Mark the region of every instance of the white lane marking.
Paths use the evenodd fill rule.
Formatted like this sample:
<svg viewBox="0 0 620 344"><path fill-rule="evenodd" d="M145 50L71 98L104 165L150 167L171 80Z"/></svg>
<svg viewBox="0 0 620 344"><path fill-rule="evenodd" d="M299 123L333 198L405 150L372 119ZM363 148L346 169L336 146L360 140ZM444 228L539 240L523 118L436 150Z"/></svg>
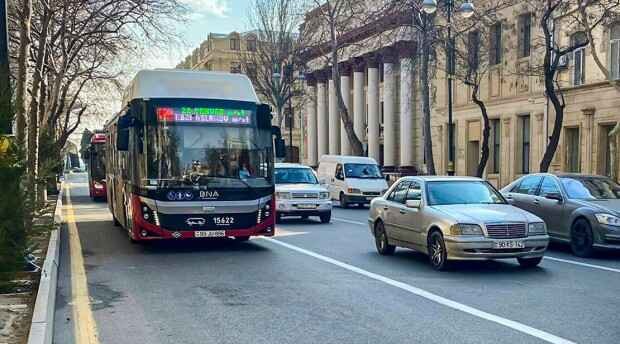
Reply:
<svg viewBox="0 0 620 344"><path fill-rule="evenodd" d="M580 262L571 260L558 258L544 255L544 259L546 260L550 260L555 261L582 266L597 269L613 272L620 273L620 269L617 269L603 266Z"/></svg>
<svg viewBox="0 0 620 344"><path fill-rule="evenodd" d="M620 269L613 268L599 265L592 264L571 260L558 258L550 256L544 255L544 259L576 265L586 267L602 270L613 272L620 273ZM366 223L351 220L336 218L332 219L336 221L348 223L360 225L366 225Z"/></svg>
<svg viewBox="0 0 620 344"><path fill-rule="evenodd" d="M351 223L349 224L363 225L367 225L367 223L345 219L339 218L333 218L331 219L338 222Z"/></svg>
<svg viewBox="0 0 620 344"><path fill-rule="evenodd" d="M524 324L498 316L437 295L427 291L402 282L397 281L389 278L357 267L319 254L275 239L264 237L262 239L312 257L322 261L387 284L406 291L426 299L459 311L502 325L511 328L515 330L551 343L560 344L574 344L574 342Z"/></svg>

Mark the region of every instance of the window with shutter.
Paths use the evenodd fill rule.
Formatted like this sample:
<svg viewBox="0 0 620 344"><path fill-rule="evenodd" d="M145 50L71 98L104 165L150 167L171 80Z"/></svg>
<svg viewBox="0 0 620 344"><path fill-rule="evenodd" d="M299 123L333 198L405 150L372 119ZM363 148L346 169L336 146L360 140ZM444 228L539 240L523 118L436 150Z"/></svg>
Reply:
<svg viewBox="0 0 620 344"><path fill-rule="evenodd" d="M491 65L496 65L502 62L502 26L500 22L499 22L492 25L491 28L490 42L489 61Z"/></svg>
<svg viewBox="0 0 620 344"><path fill-rule="evenodd" d="M573 85L577 86L585 84L585 47L583 47L578 49L573 52L573 64L574 62L573 71ZM585 33L581 32L577 32L571 36L572 45L574 46L582 43L587 40Z"/></svg>
<svg viewBox="0 0 620 344"><path fill-rule="evenodd" d="M519 16L519 57L526 57L530 56L531 35L532 29L532 13L526 13Z"/></svg>

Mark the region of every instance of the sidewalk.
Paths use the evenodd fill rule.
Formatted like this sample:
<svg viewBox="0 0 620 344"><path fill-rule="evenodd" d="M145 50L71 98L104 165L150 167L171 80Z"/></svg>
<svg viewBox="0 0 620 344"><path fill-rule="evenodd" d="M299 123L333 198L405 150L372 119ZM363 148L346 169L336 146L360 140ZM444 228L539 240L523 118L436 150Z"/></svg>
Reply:
<svg viewBox="0 0 620 344"><path fill-rule="evenodd" d="M17 275L15 288L7 293L0 294L0 344L20 344L25 343L28 337L40 280L41 278L41 272L22 272ZM48 197L48 201L34 221L32 233L35 233L29 238L36 247L33 254L37 258L35 264L40 267L44 265L51 233L53 229L57 229L54 220L54 216L57 203L57 195L52 195Z"/></svg>

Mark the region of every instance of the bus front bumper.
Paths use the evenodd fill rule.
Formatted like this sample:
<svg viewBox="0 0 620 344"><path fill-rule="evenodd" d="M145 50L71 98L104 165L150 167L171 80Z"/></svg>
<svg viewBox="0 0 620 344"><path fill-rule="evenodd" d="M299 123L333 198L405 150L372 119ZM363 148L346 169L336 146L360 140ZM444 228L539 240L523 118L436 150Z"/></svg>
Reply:
<svg viewBox="0 0 620 344"><path fill-rule="evenodd" d="M133 234L133 238L138 241L143 240L179 239L214 238L258 236L274 236L275 230L274 219L269 219L264 222L249 228L239 229L222 229L202 230L198 231L194 230L169 230L155 225L141 219L134 223Z"/></svg>

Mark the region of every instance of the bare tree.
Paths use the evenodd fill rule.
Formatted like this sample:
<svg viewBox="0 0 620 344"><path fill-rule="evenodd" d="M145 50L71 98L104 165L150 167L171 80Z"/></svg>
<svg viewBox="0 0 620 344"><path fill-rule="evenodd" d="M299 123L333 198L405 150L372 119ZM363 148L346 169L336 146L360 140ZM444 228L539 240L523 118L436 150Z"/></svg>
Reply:
<svg viewBox="0 0 620 344"><path fill-rule="evenodd" d="M560 68L560 60L578 49L583 48L593 43L591 32L601 25L607 20L616 17L620 4L619 0L581 1L559 0L547 0L543 1L533 1L530 5L534 10L542 14L539 24L543 34L541 47L544 53L542 66L535 66L528 72L544 76L544 86L546 95L553 106L555 114L553 129L540 164L540 172L548 171L558 146L562 128L566 103L564 97L564 90L557 78ZM585 38L580 40L572 40L567 44L560 45L558 38L558 31L560 27L564 29L575 28L586 32Z"/></svg>
<svg viewBox="0 0 620 344"><path fill-rule="evenodd" d="M294 89L295 77L293 71L300 69L298 58L300 46L296 32L300 22L301 4L300 0L254 0L249 17L250 24L254 31L247 34L247 45L246 50L240 54L243 69L252 81L259 96L275 109L277 122L281 127L284 123L286 106L294 95Z"/></svg>
<svg viewBox="0 0 620 344"><path fill-rule="evenodd" d="M46 183L45 167L60 160L59 155L70 134L77 129L83 116L93 115L93 105L88 98L89 90L99 87L103 83L118 85L119 70L111 68L118 55L133 50L144 41L156 44L174 35L168 29L167 23L178 19L185 9L175 0L30 0L32 4L29 12L27 4L13 7L9 14L11 21L20 30L12 32L11 42L18 42L20 52L14 59L13 64L18 66L16 77L18 107L28 105L22 112L28 114L27 181L27 195L31 197L29 213L32 217L36 198L41 200L45 194L36 191L38 183Z"/></svg>

